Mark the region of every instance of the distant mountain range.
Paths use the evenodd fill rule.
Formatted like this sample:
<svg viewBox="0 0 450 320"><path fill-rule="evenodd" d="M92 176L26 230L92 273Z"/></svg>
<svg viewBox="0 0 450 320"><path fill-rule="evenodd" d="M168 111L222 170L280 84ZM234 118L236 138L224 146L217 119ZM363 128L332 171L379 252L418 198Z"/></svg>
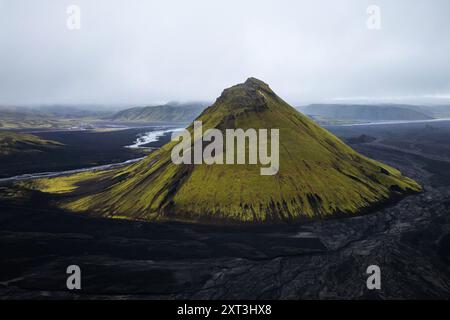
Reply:
<svg viewBox="0 0 450 320"><path fill-rule="evenodd" d="M419 111L431 116L434 118L450 118L450 105L436 105L434 106L410 106L414 109L415 108Z"/></svg>
<svg viewBox="0 0 450 320"><path fill-rule="evenodd" d="M68 128L76 125L81 121L106 121L143 123L170 122L188 123L195 119L211 103L205 102L199 102L183 103L172 102L162 105L126 108L125 106L80 105L47 105L30 107L20 106L0 106L0 129L43 128ZM450 105L430 106L424 106L393 104L367 105L346 104L313 104L296 108L321 124L343 124L347 122L364 121L411 120L426 120L436 118L450 118Z"/></svg>
<svg viewBox="0 0 450 320"><path fill-rule="evenodd" d="M114 113L116 109L103 106L93 105L85 105L81 106L69 105L45 105L43 106L35 106L31 107L21 106L0 106L0 129L12 129L35 128L67 128L76 124L81 120L85 121L94 120L100 120Z"/></svg>
<svg viewBox="0 0 450 320"><path fill-rule="evenodd" d="M111 117L111 120L116 121L121 121L125 122L129 121L136 122L189 122L193 120L204 110L208 103L199 103L186 103L182 104L176 103L170 103L163 105L130 108L118 112Z"/></svg>
<svg viewBox="0 0 450 320"><path fill-rule="evenodd" d="M94 118L104 117L114 113L118 108L96 105L44 105L40 106L35 106L31 107L23 106L0 106L0 113L1 119L9 119L13 120L28 119L52 119L85 118L89 117Z"/></svg>
<svg viewBox="0 0 450 320"><path fill-rule="evenodd" d="M323 117L330 119L341 120L381 121L392 120L425 120L434 119L431 107L427 111L427 107L423 107L408 105L359 105L337 104L313 104L304 107L300 107L299 110L307 115Z"/></svg>

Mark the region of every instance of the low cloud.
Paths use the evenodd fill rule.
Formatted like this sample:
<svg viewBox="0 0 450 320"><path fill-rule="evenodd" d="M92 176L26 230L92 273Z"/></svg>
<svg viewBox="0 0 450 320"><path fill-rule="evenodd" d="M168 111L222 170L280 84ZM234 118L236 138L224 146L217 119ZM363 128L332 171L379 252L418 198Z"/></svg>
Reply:
<svg viewBox="0 0 450 320"><path fill-rule="evenodd" d="M368 1L355 0L337 1L236 1L136 1L128 2L116 0L36 1L17 0L0 2L0 104L81 103L112 104L148 104L156 102L196 100L211 101L226 87L243 81L250 76L260 78L271 85L276 92L294 105L348 98L369 97L374 100L392 97L419 97L442 100L449 99L450 85L450 44L448 40L450 29L450 2L443 0L428 1L420 0L376 1L381 13L381 30L371 30L366 27ZM81 30L68 30L66 8L74 4L81 8Z"/></svg>

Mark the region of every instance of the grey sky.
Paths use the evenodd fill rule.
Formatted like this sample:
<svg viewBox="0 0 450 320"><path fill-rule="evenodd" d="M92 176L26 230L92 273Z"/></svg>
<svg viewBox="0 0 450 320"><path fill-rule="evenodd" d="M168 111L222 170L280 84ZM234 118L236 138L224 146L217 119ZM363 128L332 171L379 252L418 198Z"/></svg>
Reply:
<svg viewBox="0 0 450 320"><path fill-rule="evenodd" d="M0 104L81 103L114 104L147 104L176 100L214 100L224 88L243 81L251 75L268 83L282 97L294 104L337 101L450 102L450 1L446 0L349 0L289 1L283 0L259 1L205 1L83 0L0 0ZM72 3L81 7L81 31L68 31L66 7ZM381 30L373 31L366 27L366 9L373 3L381 8Z"/></svg>

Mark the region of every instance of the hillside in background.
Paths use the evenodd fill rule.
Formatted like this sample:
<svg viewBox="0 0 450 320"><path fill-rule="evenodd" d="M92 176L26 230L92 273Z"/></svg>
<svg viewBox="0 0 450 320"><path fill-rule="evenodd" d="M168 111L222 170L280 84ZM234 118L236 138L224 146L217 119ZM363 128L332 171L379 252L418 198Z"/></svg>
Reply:
<svg viewBox="0 0 450 320"><path fill-rule="evenodd" d="M435 118L450 118L450 105L437 105L433 106L422 106L418 107L418 110L431 116Z"/></svg>
<svg viewBox="0 0 450 320"><path fill-rule="evenodd" d="M314 104L303 107L299 107L300 111L308 115L318 117L316 116L337 120L347 120L378 121L401 120L428 120L433 118L431 111L427 112L416 106L402 105L357 105L335 104Z"/></svg>
<svg viewBox="0 0 450 320"><path fill-rule="evenodd" d="M100 120L111 115L115 112L116 108L96 105L83 105L79 106L71 105L44 105L42 106L25 107L23 106L0 106L0 129L16 129L39 128L43 129L66 128L76 125L81 121Z"/></svg>
<svg viewBox="0 0 450 320"><path fill-rule="evenodd" d="M21 133L9 132L0 131L0 156L6 156L27 153L43 152L51 150L62 146L61 143L49 140L42 139L34 135Z"/></svg>
<svg viewBox="0 0 450 320"><path fill-rule="evenodd" d="M417 183L401 174L398 170L360 155L336 137L290 106L275 94L268 85L252 77L244 83L226 89L213 105L206 109L197 119L203 122L204 130L215 128L223 131L229 128L280 129L280 166L278 174L270 176L261 176L259 165L175 165L171 160L171 151L176 142L170 142L146 158L132 165L111 171L32 181L28 187L50 193L67 193L59 202L61 206L72 211L87 212L106 217L115 217L150 220L229 221L249 222L288 221L345 214L357 214L380 204L422 190ZM192 125L187 128L192 133Z"/></svg>
<svg viewBox="0 0 450 320"><path fill-rule="evenodd" d="M111 120L115 121L132 122L189 122L193 120L203 111L207 104L205 103L187 103L183 104L173 103L169 103L164 105L143 107L137 107L123 110L118 112L111 117Z"/></svg>

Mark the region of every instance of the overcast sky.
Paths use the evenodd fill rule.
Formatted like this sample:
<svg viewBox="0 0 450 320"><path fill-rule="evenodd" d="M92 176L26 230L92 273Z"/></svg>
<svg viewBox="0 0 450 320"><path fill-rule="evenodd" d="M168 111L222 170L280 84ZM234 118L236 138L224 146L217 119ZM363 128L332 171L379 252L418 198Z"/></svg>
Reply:
<svg viewBox="0 0 450 320"><path fill-rule="evenodd" d="M282 0L258 1L240 0L141 1L91 0L0 0L0 104L48 104L57 103L136 104L140 105L173 101L214 100L223 89L253 76L267 82L282 98L295 105L319 102L389 101L394 102L450 102L450 0L342 0L288 1ZM77 4L81 10L81 30L69 30L67 26L67 6ZM381 30L367 29L367 6L377 4L381 10Z"/></svg>

